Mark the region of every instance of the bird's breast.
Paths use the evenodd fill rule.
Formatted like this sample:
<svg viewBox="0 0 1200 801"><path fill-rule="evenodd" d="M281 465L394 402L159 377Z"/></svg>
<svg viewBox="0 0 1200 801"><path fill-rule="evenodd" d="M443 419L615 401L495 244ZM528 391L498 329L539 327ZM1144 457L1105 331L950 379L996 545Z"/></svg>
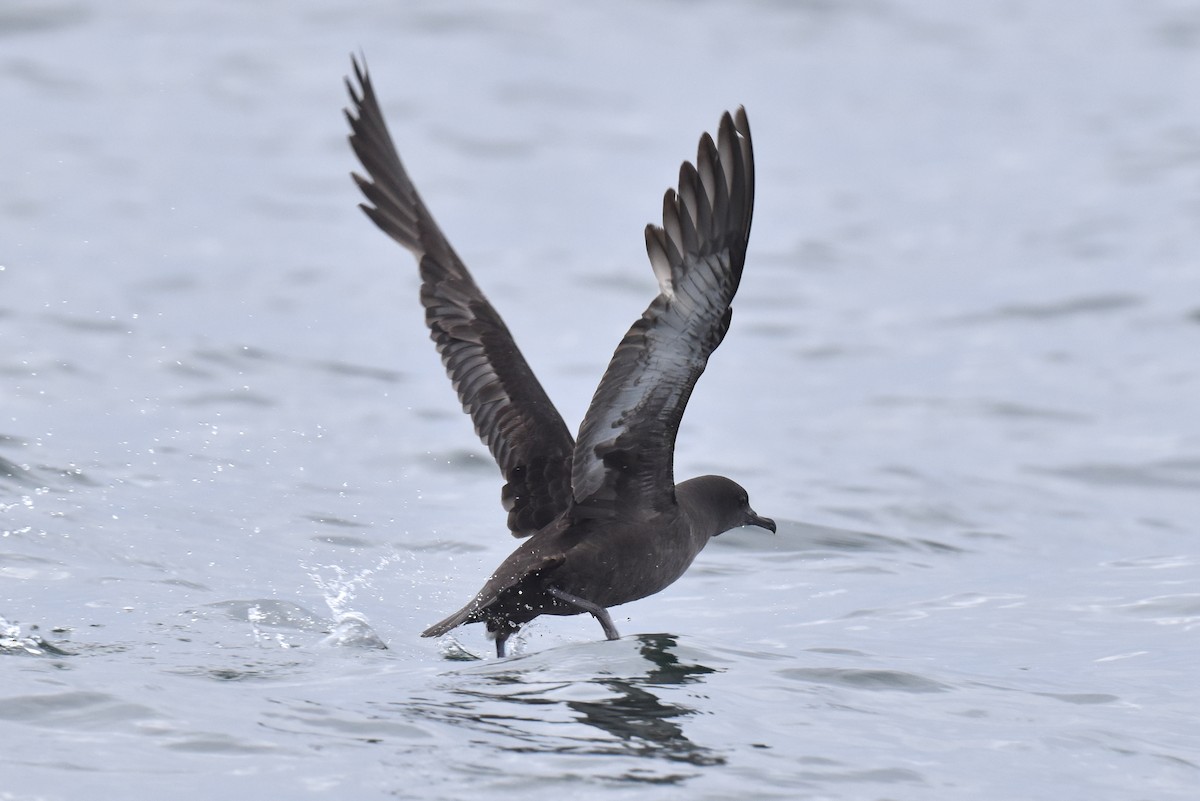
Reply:
<svg viewBox="0 0 1200 801"><path fill-rule="evenodd" d="M657 593L677 580L687 570L704 544L697 546L690 537L675 536L668 530L649 536L630 536L596 537L580 543L567 554L565 562L550 579L564 589L605 607L619 605ZM575 589L564 586L569 582Z"/></svg>

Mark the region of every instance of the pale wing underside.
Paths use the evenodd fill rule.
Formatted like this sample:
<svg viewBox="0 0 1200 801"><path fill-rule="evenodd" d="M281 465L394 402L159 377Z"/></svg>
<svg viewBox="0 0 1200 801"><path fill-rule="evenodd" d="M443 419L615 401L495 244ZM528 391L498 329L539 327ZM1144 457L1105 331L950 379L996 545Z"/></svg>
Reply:
<svg viewBox="0 0 1200 801"><path fill-rule="evenodd" d="M647 251L661 291L619 344L592 400L579 432L571 469L572 490L579 514L601 517L674 507L673 451L680 420L695 383L727 331L731 317L731 303L740 281L751 224L754 190L754 170L751 137L745 110L739 108L735 116L723 115L716 143L707 133L701 138L695 167L686 161L681 167L678 190L668 190L664 198L663 227L646 227Z"/></svg>

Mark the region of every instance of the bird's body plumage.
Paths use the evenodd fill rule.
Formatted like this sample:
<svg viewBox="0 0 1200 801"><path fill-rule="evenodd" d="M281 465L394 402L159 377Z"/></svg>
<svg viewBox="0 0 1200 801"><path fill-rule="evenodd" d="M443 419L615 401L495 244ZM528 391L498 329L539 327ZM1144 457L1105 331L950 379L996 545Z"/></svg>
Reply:
<svg viewBox="0 0 1200 801"><path fill-rule="evenodd" d="M646 244L660 292L618 345L574 440L501 320L436 224L405 171L389 135L367 72L355 62L356 87L347 81L354 108L346 114L353 132L349 140L370 178L353 175L370 204L361 207L382 230L413 253L419 262L427 324L462 404L507 480L501 495L512 534L528 538L500 565L469 605L422 633L436 637L462 624L485 621L503 656L505 639L537 615L594 614L610 638L617 636L606 609L659 592L681 576L710 538L742 524L775 528L774 523L753 513L744 490L726 477L704 476L675 485L673 473L674 439L691 390L731 324L730 306L740 280L752 216L754 189L753 153L745 110L723 115L717 139L702 136L695 165L683 163L678 190L666 191L662 226L646 226Z"/></svg>

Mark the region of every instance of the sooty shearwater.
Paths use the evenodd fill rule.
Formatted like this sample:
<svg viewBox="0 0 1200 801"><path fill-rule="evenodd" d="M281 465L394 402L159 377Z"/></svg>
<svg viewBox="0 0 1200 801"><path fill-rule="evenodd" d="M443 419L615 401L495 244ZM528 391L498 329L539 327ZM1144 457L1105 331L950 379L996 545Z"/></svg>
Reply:
<svg viewBox="0 0 1200 801"><path fill-rule="evenodd" d="M518 349L509 332L435 222L405 170L387 129L367 69L354 59L354 82L346 81L353 108L346 111L352 147L369 178L351 173L368 202L359 206L378 227L416 256L422 281L420 295L432 337L461 402L506 479L501 495L512 535L528 538L500 565L468 605L423 632L424 637L440 636L465 623L484 622L502 658L508 637L539 615L593 614L609 640L619 638L607 609L659 592L681 576L710 538L736 527L753 524L775 532L775 522L752 511L746 490L727 477L707 475L674 484L673 453L679 423L696 381L730 326L732 301L741 277L752 219L754 168L750 132L744 108L722 116L716 141L708 134L701 136L696 162L681 165L678 189L665 192L662 227L647 225L644 239L660 292L620 342L597 388L575 441Z"/></svg>

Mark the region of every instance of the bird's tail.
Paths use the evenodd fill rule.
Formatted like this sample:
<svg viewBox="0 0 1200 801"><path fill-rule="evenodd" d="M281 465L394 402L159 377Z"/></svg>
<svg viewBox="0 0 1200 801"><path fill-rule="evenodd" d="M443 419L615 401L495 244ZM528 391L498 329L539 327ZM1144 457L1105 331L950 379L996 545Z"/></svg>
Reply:
<svg viewBox="0 0 1200 801"><path fill-rule="evenodd" d="M479 610L475 601L467 606L428 628L421 633L421 637L438 637L465 623L474 622L480 619L476 614Z"/></svg>

